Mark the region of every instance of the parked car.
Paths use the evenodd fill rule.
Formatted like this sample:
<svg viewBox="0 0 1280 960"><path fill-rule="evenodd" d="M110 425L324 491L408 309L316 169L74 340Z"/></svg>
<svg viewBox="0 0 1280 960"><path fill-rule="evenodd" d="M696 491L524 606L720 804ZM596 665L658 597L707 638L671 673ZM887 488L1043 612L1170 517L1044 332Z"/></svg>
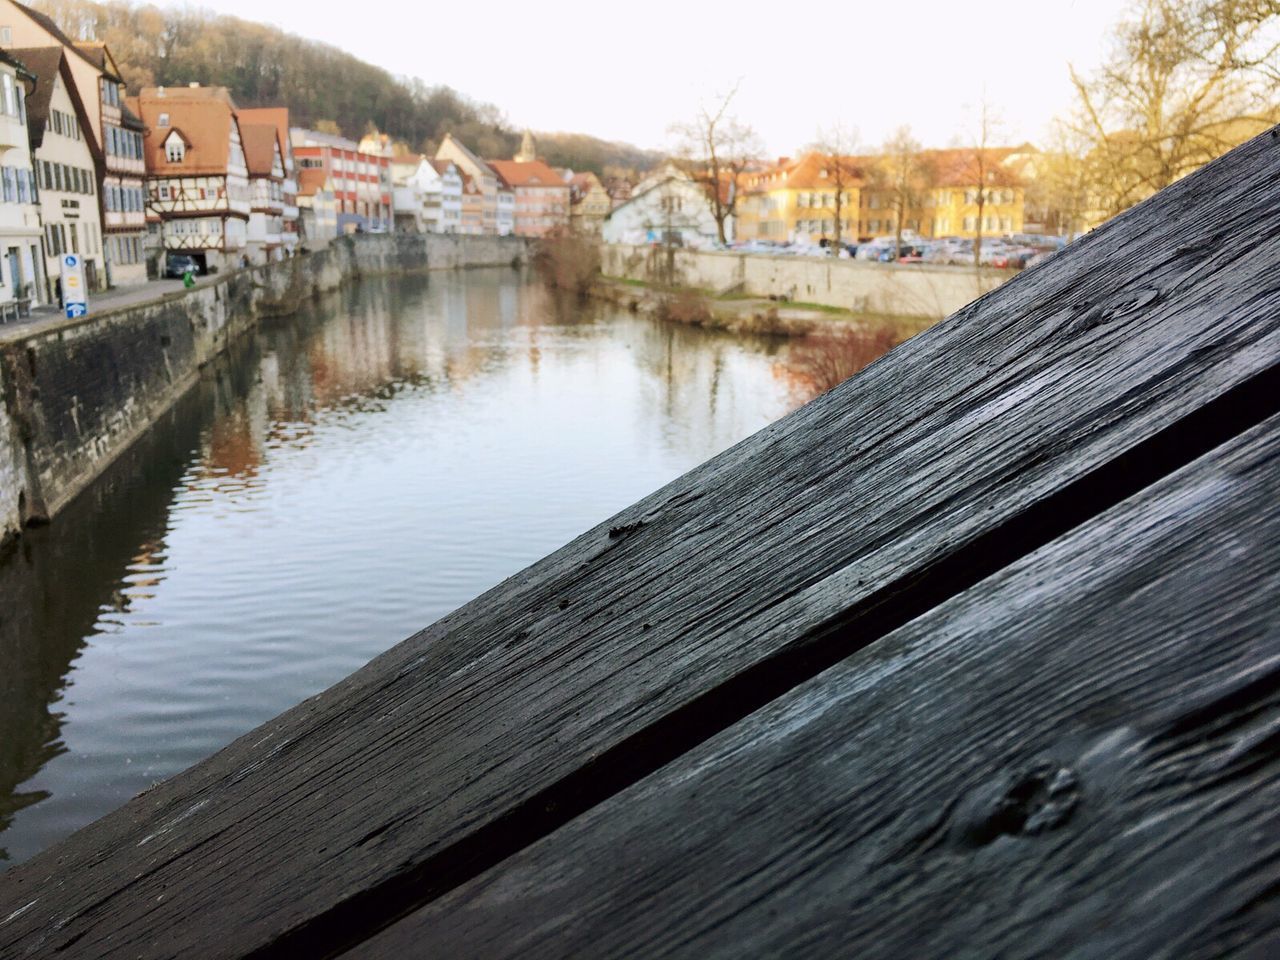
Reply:
<svg viewBox="0 0 1280 960"><path fill-rule="evenodd" d="M176 278L180 279L188 272L198 276L202 271L197 260L190 255L178 254L169 254L166 259L165 274L166 278Z"/></svg>

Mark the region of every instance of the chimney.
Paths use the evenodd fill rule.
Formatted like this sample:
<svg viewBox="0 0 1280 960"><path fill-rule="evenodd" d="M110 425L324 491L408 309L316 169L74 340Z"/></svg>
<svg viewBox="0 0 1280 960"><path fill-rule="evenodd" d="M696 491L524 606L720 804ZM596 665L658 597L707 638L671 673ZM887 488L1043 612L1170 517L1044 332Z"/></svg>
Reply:
<svg viewBox="0 0 1280 960"><path fill-rule="evenodd" d="M156 94L157 98L164 98L166 95L166 91L164 86L158 86Z"/></svg>

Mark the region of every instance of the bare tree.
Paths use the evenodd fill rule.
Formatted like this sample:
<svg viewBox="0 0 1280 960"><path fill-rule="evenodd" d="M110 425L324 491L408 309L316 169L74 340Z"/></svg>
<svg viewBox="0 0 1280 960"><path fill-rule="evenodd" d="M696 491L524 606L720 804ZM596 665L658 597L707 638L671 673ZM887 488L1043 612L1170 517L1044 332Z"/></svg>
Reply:
<svg viewBox="0 0 1280 960"><path fill-rule="evenodd" d="M1166 186L1276 121L1280 82L1280 0L1141 0L1135 18L1120 24L1115 33L1112 54L1096 74L1086 79L1073 69L1071 74L1078 96L1078 108L1070 122L1076 132L1088 140L1091 163L1098 167L1101 205L1107 214L1115 214Z"/></svg>
<svg viewBox="0 0 1280 960"><path fill-rule="evenodd" d="M895 259L900 251L905 219L908 212L919 206L921 194L927 185L926 168L921 155L921 145L912 135L909 126L901 126L883 146L885 168L881 175L890 197L890 204L895 213Z"/></svg>
<svg viewBox="0 0 1280 960"><path fill-rule="evenodd" d="M1046 230L1072 239L1083 231L1097 191L1088 158L1088 144L1067 124L1055 122L1050 129L1049 138L1037 160L1035 176L1028 181L1025 204L1029 216L1034 215L1045 225Z"/></svg>
<svg viewBox="0 0 1280 960"><path fill-rule="evenodd" d="M843 215L851 200L849 190L860 182L860 174L857 166L851 155L857 150L858 138L857 131L838 122L825 130L820 130L813 146L824 158L827 179L834 191L834 223L833 238L834 250L838 253L843 238Z"/></svg>
<svg viewBox="0 0 1280 960"><path fill-rule="evenodd" d="M693 180L703 186L717 227L718 240L727 244L726 222L736 213L739 177L763 152L763 145L754 130L729 112L738 90L737 84L726 94L708 105L704 103L693 121L671 127L680 140L679 153L684 168Z"/></svg>
<svg viewBox="0 0 1280 960"><path fill-rule="evenodd" d="M970 141L964 155L964 174L966 181L977 184L976 206L977 210L974 243L974 265L980 266L985 213L991 183L1000 171L991 151L992 144L1002 126L1000 118L984 95L975 111Z"/></svg>

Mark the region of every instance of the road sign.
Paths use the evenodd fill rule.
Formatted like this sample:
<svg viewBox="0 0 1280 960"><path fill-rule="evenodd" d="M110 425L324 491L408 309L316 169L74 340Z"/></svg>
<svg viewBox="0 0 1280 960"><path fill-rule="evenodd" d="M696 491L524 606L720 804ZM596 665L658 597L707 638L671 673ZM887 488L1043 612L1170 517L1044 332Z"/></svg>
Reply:
<svg viewBox="0 0 1280 960"><path fill-rule="evenodd" d="M78 254L64 254L61 258L61 289L65 315L70 318L82 317L88 314L88 304L82 260Z"/></svg>

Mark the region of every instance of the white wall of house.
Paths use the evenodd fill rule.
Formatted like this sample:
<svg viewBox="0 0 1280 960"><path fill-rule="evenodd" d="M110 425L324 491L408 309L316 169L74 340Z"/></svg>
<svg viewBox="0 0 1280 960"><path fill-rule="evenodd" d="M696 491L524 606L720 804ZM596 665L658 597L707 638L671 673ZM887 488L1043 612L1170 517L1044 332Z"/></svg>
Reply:
<svg viewBox="0 0 1280 960"><path fill-rule="evenodd" d="M513 234L515 229L515 191L504 187L500 187L497 196L497 233L501 236L507 236Z"/></svg>
<svg viewBox="0 0 1280 960"><path fill-rule="evenodd" d="M441 189L439 218L435 225L435 232L444 233L458 233L461 221L463 182L461 174L456 167L448 167L440 176Z"/></svg>
<svg viewBox="0 0 1280 960"><path fill-rule="evenodd" d="M319 190L310 195L299 195L298 202L303 233L309 246L314 249L326 244L338 236L337 213L337 204L334 192L327 190Z"/></svg>
<svg viewBox="0 0 1280 960"><path fill-rule="evenodd" d="M60 256L65 253L79 253L85 266L86 279L91 291L106 283L96 171L88 137L78 122L73 102L61 76L56 76L53 84L49 114L40 146L35 153L35 174L39 188L41 217L43 221L45 293L48 300L55 298L54 281L60 273Z"/></svg>
<svg viewBox="0 0 1280 960"><path fill-rule="evenodd" d="M284 161L277 144L273 157L271 176L255 176L250 178L250 216L247 227L247 248L250 259L255 263L263 263L281 260L287 255L284 243L284 186L285 172Z"/></svg>
<svg viewBox="0 0 1280 960"><path fill-rule="evenodd" d="M45 284L42 273L41 228L27 127L24 88L13 67L0 63L0 305L20 300L42 301Z"/></svg>
<svg viewBox="0 0 1280 960"><path fill-rule="evenodd" d="M665 242L670 233L673 242L695 249L710 247L719 236L704 188L688 179L672 175L665 178L654 178L637 186L630 200L615 208L603 224L602 237L606 243L644 244ZM726 235L732 240L732 218L726 224Z"/></svg>

